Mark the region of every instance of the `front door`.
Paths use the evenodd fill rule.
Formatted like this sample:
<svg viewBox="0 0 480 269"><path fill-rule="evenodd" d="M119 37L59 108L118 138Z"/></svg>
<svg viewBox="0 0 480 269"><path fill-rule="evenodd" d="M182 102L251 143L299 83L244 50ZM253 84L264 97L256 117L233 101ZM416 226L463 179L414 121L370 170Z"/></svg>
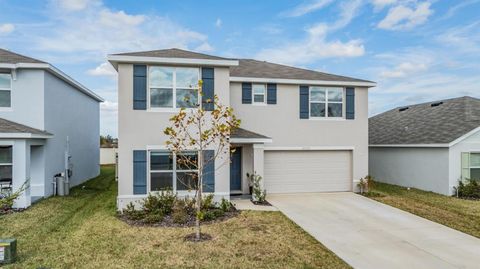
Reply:
<svg viewBox="0 0 480 269"><path fill-rule="evenodd" d="M241 181L242 175L241 166L242 164L241 147L237 147L231 157L230 172L230 191L242 191Z"/></svg>

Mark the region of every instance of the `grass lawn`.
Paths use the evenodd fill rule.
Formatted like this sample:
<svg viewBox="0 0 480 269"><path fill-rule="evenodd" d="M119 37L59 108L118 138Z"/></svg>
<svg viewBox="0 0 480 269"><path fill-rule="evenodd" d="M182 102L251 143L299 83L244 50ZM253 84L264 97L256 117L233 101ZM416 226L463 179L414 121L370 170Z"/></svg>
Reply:
<svg viewBox="0 0 480 269"><path fill-rule="evenodd" d="M441 224L474 236L480 238L480 201L467 200L455 198L415 189L406 190L408 188L383 183L375 182L374 191L386 195L383 197L369 197L373 199L398 208Z"/></svg>
<svg viewBox="0 0 480 269"><path fill-rule="evenodd" d="M115 216L116 185L113 167L102 167L102 172L100 176L86 183L84 188L73 188L71 197L54 197L41 201L24 212L0 216L0 238L13 237L18 238L18 262L4 268L183 268L187 267L202 268L349 268L349 266L280 213L276 212L243 212L237 217L224 222L204 226L202 230L214 236L212 241L200 243L183 242L183 237L192 232L193 228L156 228L132 227L119 220Z"/></svg>

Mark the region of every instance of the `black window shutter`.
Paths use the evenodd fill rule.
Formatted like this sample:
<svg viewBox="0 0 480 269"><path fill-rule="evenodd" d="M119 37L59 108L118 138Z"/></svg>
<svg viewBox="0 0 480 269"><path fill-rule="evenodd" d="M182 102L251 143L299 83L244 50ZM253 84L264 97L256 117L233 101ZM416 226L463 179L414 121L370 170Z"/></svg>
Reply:
<svg viewBox="0 0 480 269"><path fill-rule="evenodd" d="M252 102L252 84L250 83L242 83L242 103L245 104L251 104Z"/></svg>
<svg viewBox="0 0 480 269"><path fill-rule="evenodd" d="M267 83L267 104L276 104L277 102L277 86L278 85L269 83L268 85Z"/></svg>
<svg viewBox="0 0 480 269"><path fill-rule="evenodd" d="M133 68L133 110L146 110L147 106L147 89L146 65L134 65Z"/></svg>
<svg viewBox="0 0 480 269"><path fill-rule="evenodd" d="M215 165L214 154L214 150L204 150L203 153L204 166L203 169L203 191L206 192L214 192L215 190Z"/></svg>
<svg viewBox="0 0 480 269"><path fill-rule="evenodd" d="M299 94L300 98L300 119L308 119L309 117L309 87L307 86L302 86L304 85L300 86L300 90Z"/></svg>
<svg viewBox="0 0 480 269"><path fill-rule="evenodd" d="M134 150L133 153L133 193L136 194L146 194L147 192L147 154L146 150Z"/></svg>
<svg viewBox="0 0 480 269"><path fill-rule="evenodd" d="M346 89L346 119L355 119L355 92L354 88L350 87L349 87L347 88Z"/></svg>
<svg viewBox="0 0 480 269"><path fill-rule="evenodd" d="M203 108L207 111L213 111L214 107L214 68L202 68L202 78L203 84L202 89L203 93L202 100L202 104Z"/></svg>

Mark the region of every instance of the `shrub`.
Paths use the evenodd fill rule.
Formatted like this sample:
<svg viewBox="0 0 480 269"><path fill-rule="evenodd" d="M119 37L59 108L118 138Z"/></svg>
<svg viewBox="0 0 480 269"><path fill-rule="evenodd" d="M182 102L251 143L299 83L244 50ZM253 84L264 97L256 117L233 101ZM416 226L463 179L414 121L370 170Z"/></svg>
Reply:
<svg viewBox="0 0 480 269"><path fill-rule="evenodd" d="M215 204L213 200L214 196L213 194L209 194L209 195L204 196L202 202L202 210L205 210L210 209L215 207Z"/></svg>
<svg viewBox="0 0 480 269"><path fill-rule="evenodd" d="M174 205L173 207L172 218L174 223L182 224L186 223L188 219L188 215L187 204L185 200L177 200Z"/></svg>
<svg viewBox="0 0 480 269"><path fill-rule="evenodd" d="M365 178L361 178L358 184L356 185L359 187L360 191L361 194L368 193L370 193L372 189L373 190L375 183L373 177L369 175L368 174Z"/></svg>
<svg viewBox="0 0 480 269"><path fill-rule="evenodd" d="M219 209L215 208L217 209L212 209L204 212L203 215L203 220L206 221L210 221L223 216L225 215L225 212L223 210Z"/></svg>
<svg viewBox="0 0 480 269"><path fill-rule="evenodd" d="M262 203L266 202L266 190L262 190L261 185L261 183L262 177L254 173L255 174L248 174L247 172L247 176L249 179L250 183L252 186L252 200L258 202Z"/></svg>
<svg viewBox="0 0 480 269"><path fill-rule="evenodd" d="M153 212L151 213L146 215L143 219L145 223L157 223L162 221L164 215L160 212Z"/></svg>
<svg viewBox="0 0 480 269"><path fill-rule="evenodd" d="M6 211L12 209L14 202L22 193L28 186L28 181L25 181L19 189L13 193L4 194L0 194L0 211Z"/></svg>
<svg viewBox="0 0 480 269"><path fill-rule="evenodd" d="M160 212L163 215L167 215L171 213L173 208L174 203L177 199L176 195L173 191L169 190L162 191L160 193L154 194L149 194L143 201L142 205L145 212L147 214Z"/></svg>
<svg viewBox="0 0 480 269"><path fill-rule="evenodd" d="M136 210L134 205L131 201L123 211L123 213L128 219L135 220L139 220L144 218L145 216L145 214L143 210Z"/></svg>
<svg viewBox="0 0 480 269"><path fill-rule="evenodd" d="M232 208L233 207L231 202L224 198L222 198L220 204L220 209L224 211L225 212L229 212Z"/></svg>
<svg viewBox="0 0 480 269"><path fill-rule="evenodd" d="M467 198L480 199L480 185L478 181L473 179L466 179L465 182L461 180L460 180L457 188L455 188L456 191L458 196L463 198Z"/></svg>

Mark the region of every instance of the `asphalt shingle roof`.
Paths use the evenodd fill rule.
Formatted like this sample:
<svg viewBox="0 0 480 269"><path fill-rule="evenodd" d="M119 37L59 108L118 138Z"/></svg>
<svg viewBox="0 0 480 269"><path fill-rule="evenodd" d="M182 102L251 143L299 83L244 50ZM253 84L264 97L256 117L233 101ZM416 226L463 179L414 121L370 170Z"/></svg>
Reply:
<svg viewBox="0 0 480 269"><path fill-rule="evenodd" d="M175 48L170 49L156 50L148 51L134 52L114 54L112 55L131 56L149 57L172 58L183 58L200 59L223 60L231 60L231 59L199 53L194 52Z"/></svg>
<svg viewBox="0 0 480 269"><path fill-rule="evenodd" d="M251 138L256 139L254 138L265 139L270 139L269 137L253 132L240 128L235 128L231 135L231 138Z"/></svg>
<svg viewBox="0 0 480 269"><path fill-rule="evenodd" d="M0 48L0 63L7 63L11 64L24 63L45 63L45 62L29 57L22 55L3 49Z"/></svg>
<svg viewBox="0 0 480 269"><path fill-rule="evenodd" d="M53 135L47 132L21 124L1 118L0 119L0 133L29 133L39 135Z"/></svg>
<svg viewBox="0 0 480 269"><path fill-rule="evenodd" d="M372 117L369 120L369 144L372 145L386 144L390 145L405 144L446 144L451 142L480 126L480 99L465 96L463 97L419 104L396 108Z"/></svg>
<svg viewBox="0 0 480 269"><path fill-rule="evenodd" d="M239 60L239 66L232 66L230 69L230 76L237 77L273 78L286 79L311 80L337 81L358 82L372 82L370 81L336 75L305 69L278 64L250 59L240 59L226 58L199 53L174 48L172 49L168 49L136 52L113 54L114 55L147 57L172 58L186 58L199 59L222 60Z"/></svg>
<svg viewBox="0 0 480 269"><path fill-rule="evenodd" d="M309 80L341 81L358 82L372 82L369 81L326 73L289 66L250 59L239 59L239 65L237 66L231 67L230 75L234 77L245 77L268 78L294 79Z"/></svg>

